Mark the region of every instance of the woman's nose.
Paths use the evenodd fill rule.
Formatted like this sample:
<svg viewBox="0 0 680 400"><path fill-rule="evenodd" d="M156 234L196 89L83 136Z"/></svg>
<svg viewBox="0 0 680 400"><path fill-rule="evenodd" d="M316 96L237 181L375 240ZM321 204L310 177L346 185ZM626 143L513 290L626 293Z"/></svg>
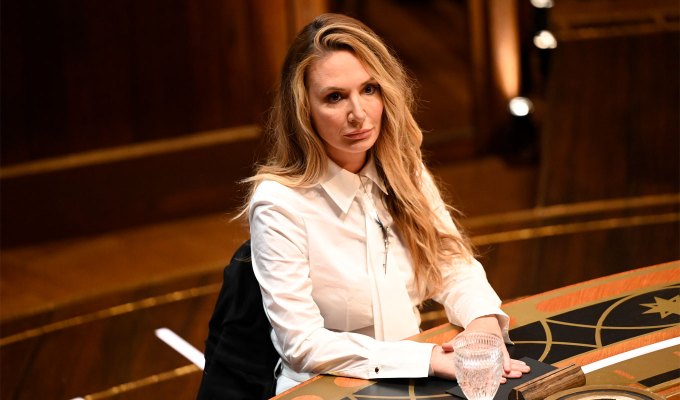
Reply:
<svg viewBox="0 0 680 400"><path fill-rule="evenodd" d="M350 102L350 109L348 115L348 121L353 124L360 125L366 117L366 114L359 98L352 98Z"/></svg>

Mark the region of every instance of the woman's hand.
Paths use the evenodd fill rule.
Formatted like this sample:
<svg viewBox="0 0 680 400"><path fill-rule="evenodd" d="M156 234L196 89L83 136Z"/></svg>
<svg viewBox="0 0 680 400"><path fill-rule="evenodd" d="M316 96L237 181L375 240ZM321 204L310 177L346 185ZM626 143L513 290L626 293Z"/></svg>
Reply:
<svg viewBox="0 0 680 400"><path fill-rule="evenodd" d="M447 342L441 346L437 346L433 349L431 361L431 366L435 376L448 379L455 379L455 374L453 370L453 347L452 342ZM505 343L502 348L503 354L503 375L500 383L505 383L508 378L518 378L530 371L530 367L521 360L510 359ZM475 331L491 333L503 338L500 325L496 317L491 315L478 318L472 321L468 326L466 331L471 332Z"/></svg>
<svg viewBox="0 0 680 400"><path fill-rule="evenodd" d="M456 380L454 368L453 349L450 344L447 343L442 346L437 345L433 348L432 352L430 365L432 374L443 379Z"/></svg>

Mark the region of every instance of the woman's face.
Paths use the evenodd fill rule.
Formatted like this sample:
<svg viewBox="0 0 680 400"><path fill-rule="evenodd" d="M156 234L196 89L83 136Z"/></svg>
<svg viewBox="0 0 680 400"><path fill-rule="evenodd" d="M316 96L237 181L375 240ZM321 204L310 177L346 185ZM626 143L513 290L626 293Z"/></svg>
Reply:
<svg viewBox="0 0 680 400"><path fill-rule="evenodd" d="M358 172L365 163L368 150L374 145L380 133L383 108L383 101L377 81L370 75L358 59L350 51L332 51L312 64L308 70L307 88L313 127L324 142L327 154L339 166L351 172Z"/></svg>

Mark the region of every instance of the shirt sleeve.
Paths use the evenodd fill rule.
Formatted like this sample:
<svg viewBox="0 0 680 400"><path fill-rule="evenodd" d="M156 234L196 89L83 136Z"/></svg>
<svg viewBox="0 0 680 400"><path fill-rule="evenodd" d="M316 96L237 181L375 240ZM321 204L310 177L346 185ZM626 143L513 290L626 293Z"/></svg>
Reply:
<svg viewBox="0 0 680 400"><path fill-rule="evenodd" d="M506 342L511 343L508 332L509 328L509 318L506 313L501 310L501 301L497 294L488 281L483 266L474 257L454 256L449 265L442 266L443 282L442 290L433 299L444 306L448 320L453 324L466 328L474 319L488 315L495 315L498 320ZM437 188L428 172L423 168L423 191L428 198L436 215L444 228L456 235L459 233Z"/></svg>
<svg viewBox="0 0 680 400"><path fill-rule="evenodd" d="M366 379L405 377L427 377L433 344L408 341L382 342L358 333L332 331L325 328L323 318L312 296L312 285L306 237L315 233L307 232L303 218L293 211L296 207L286 204L285 196L255 196L251 202L249 215L250 221L252 256L254 271L261 288L265 310L273 329L273 342L282 359L294 370L300 373L318 374L323 373ZM304 381L305 376L292 378Z"/></svg>

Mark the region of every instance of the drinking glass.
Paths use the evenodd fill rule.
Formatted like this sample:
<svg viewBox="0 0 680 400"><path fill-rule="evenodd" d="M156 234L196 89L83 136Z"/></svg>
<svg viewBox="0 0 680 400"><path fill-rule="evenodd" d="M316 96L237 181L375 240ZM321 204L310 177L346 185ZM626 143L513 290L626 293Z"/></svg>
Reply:
<svg viewBox="0 0 680 400"><path fill-rule="evenodd" d="M502 349L503 343L502 339L494 334L481 332L464 332L455 337L453 342L454 354L454 368L458 383L468 400L492 400L499 387L502 374L503 353Z"/></svg>

